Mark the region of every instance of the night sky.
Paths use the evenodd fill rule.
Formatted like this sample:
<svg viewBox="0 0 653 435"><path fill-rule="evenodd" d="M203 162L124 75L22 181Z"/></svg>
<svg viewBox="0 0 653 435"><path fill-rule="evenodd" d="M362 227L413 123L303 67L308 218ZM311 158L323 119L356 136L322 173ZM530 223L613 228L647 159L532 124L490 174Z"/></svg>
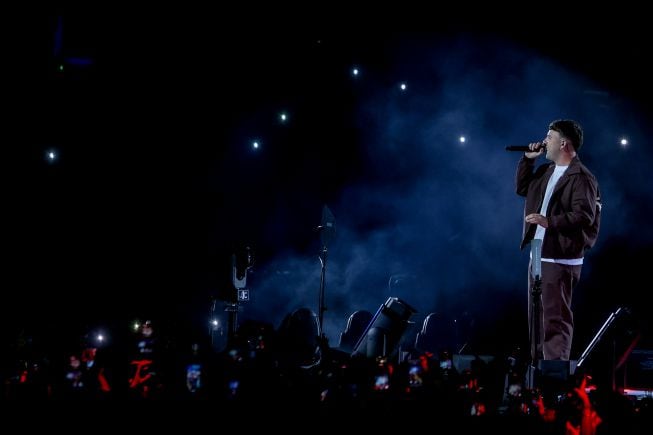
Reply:
<svg viewBox="0 0 653 435"><path fill-rule="evenodd" d="M325 204L336 216L337 230L327 261L325 332L333 344L353 310L375 310L389 296L399 296L419 310L418 320L430 312L442 313L446 322L474 318L473 342L498 347L526 341L526 272L528 253L519 251L523 200L514 193L513 178L519 154L504 152L504 146L542 140L550 120L576 118L585 128L585 143L579 157L598 178L604 202L602 226L598 244L588 255L574 299L577 325L573 356L578 354L611 311L629 304L647 329L648 264L653 237L649 224L652 213L653 185L649 182L652 96L646 32L641 27L565 28L559 31L465 26L389 32L309 28L279 30L274 24L225 26L230 17L199 13L87 15L50 12L22 18L7 30L3 139L3 228L2 319L5 344L23 330L52 342L53 336L74 337L96 327L116 332L135 319L150 319L191 334L205 331L211 300L229 294L231 253L250 245L256 261L247 279L252 300L244 305L241 318L279 324L284 315L299 306L317 310L319 283L320 217Z"/></svg>

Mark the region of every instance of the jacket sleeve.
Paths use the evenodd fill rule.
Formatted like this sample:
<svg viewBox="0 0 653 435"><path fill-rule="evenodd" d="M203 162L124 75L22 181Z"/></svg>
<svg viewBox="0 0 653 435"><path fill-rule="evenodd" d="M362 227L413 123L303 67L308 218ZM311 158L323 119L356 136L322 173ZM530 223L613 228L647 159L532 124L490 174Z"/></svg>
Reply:
<svg viewBox="0 0 653 435"><path fill-rule="evenodd" d="M571 199L571 211L561 214L548 217L549 223L549 227L559 230L563 230L575 228L580 228L592 225L595 219L597 198L597 184L589 177L583 176L576 179Z"/></svg>
<svg viewBox="0 0 653 435"><path fill-rule="evenodd" d="M518 164L515 178L516 192L519 195L524 197L527 196L529 186L534 177L534 167L535 159L530 159L524 156L522 156Z"/></svg>

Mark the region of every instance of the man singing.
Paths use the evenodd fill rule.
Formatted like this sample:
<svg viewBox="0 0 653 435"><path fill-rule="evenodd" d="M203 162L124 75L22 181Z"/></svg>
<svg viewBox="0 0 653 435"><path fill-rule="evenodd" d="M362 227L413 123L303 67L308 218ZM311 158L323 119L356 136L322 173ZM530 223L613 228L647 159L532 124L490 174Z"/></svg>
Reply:
<svg viewBox="0 0 653 435"><path fill-rule="evenodd" d="M579 280L585 252L595 244L600 227L601 201L596 177L580 162L577 154L583 144L583 132L581 126L574 120L555 120L549 125L546 137L543 141L529 144L529 149L519 161L516 174L516 191L518 195L526 197L524 213L525 218L521 245L522 249L534 239L542 240L541 289L542 309L539 316L540 334L537 343L531 343L531 355L534 359L569 360L573 334L572 291ZM529 325L532 325L532 289L534 282L531 263L529 265ZM535 167L535 160L546 151L546 159L552 162Z"/></svg>

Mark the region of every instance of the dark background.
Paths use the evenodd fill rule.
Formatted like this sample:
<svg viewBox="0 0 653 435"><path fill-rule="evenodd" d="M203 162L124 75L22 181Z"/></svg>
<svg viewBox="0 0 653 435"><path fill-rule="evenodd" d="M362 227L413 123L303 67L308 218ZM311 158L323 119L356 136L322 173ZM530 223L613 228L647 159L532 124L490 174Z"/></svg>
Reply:
<svg viewBox="0 0 653 435"><path fill-rule="evenodd" d="M305 304L316 311L319 280L319 224L323 204L328 204L338 220L338 235L330 252L327 284L329 336L334 340L350 312L362 308L373 310L391 294L400 294L422 312L445 312L450 320L470 315L476 319L475 341L487 343L486 352L525 341L525 290L527 254L518 252L522 204L512 190L512 176L518 155L503 152L504 145L540 140L552 118L578 118L586 128L586 145L580 157L598 177L606 204L600 244L590 253L575 300L577 324L575 354L579 353L611 311L629 304L648 331L648 263L651 244L650 119L652 112L647 29L633 25L566 25L543 15L541 25L506 26L471 23L415 26L418 30L357 29L350 25L288 25L296 20L257 19L189 8L183 11L106 13L54 10L5 17L3 157L3 258L2 299L3 341L10 344L21 334L35 335L50 346L71 342L94 327L121 333L133 319L153 318L170 329L198 335L205 330L211 299L229 296L231 253L250 245L257 260L248 279L253 298L242 315L276 324L287 311ZM471 136L462 149L456 139L465 131ZM277 116L284 109L290 118L284 125ZM45 158L49 149L57 150L55 162ZM618 146L622 135L629 137L628 148ZM361 68L360 77L351 76L352 66ZM250 147L253 139L261 140L260 150ZM397 87L405 79L407 93Z"/></svg>

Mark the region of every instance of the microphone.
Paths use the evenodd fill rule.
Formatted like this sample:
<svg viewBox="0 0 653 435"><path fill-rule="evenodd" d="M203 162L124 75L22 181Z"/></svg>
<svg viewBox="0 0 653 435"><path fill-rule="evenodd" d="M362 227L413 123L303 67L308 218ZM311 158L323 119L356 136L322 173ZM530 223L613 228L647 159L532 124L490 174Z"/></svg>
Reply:
<svg viewBox="0 0 653 435"><path fill-rule="evenodd" d="M538 149L532 150L528 146L518 145L513 145L507 146L505 147L506 151L510 151L531 152L536 152L543 148L545 149L546 145L542 143Z"/></svg>

